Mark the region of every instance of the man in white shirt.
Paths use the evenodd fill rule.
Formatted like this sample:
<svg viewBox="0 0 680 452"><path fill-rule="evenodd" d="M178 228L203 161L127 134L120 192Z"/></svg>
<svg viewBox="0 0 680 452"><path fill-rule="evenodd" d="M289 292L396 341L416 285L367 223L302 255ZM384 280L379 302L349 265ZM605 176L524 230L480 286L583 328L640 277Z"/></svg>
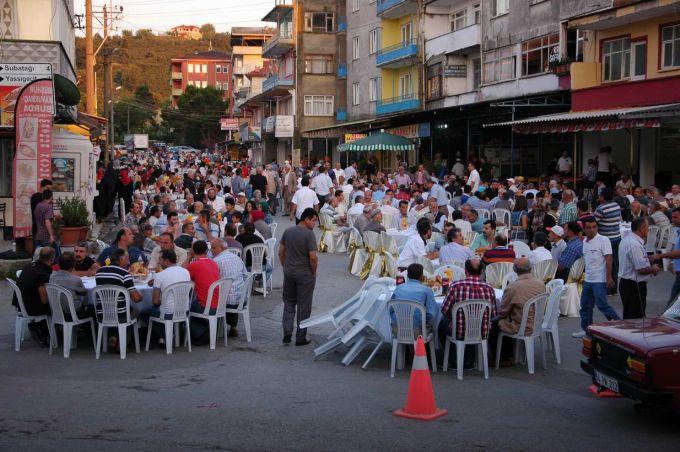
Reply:
<svg viewBox="0 0 680 452"><path fill-rule="evenodd" d="M431 225L429 221L422 220L418 222L417 227L418 235L410 238L405 245L400 254L396 262L397 268L401 271L417 261L421 257L425 257L429 259L434 259L438 257L439 253L435 251L427 254L426 245L427 240L431 237L432 233Z"/></svg>
<svg viewBox="0 0 680 452"><path fill-rule="evenodd" d="M396 223L399 217L399 209L392 206L392 199L386 196L382 201L382 206L381 204L380 209L384 217L388 216L393 220L389 223L391 227L397 227L392 224Z"/></svg>
<svg viewBox="0 0 680 452"><path fill-rule="evenodd" d="M296 224L298 224L303 211L308 208L315 208L319 205L319 200L316 193L309 188L310 179L306 176L301 179L301 188L295 192L291 201L291 211L295 211Z"/></svg>
<svg viewBox="0 0 680 452"><path fill-rule="evenodd" d="M559 173L564 176L568 176L571 174L572 168L573 163L571 157L569 157L568 151L564 150L561 157L557 160L557 168Z"/></svg>
<svg viewBox="0 0 680 452"><path fill-rule="evenodd" d="M473 194L477 192L479 188L481 180L478 172L475 167L475 163L471 161L468 164L469 175L468 178L467 183L471 188L471 193Z"/></svg>
<svg viewBox="0 0 680 452"><path fill-rule="evenodd" d="M555 226L551 228L548 228L549 234L549 239L552 244L551 254L553 259L558 262L567 245L563 239L565 231L561 226Z"/></svg>
<svg viewBox="0 0 680 452"><path fill-rule="evenodd" d="M429 194L428 199L433 198L437 200L437 206L444 206L448 204L448 199L446 190L440 185L436 179L430 179L428 182ZM436 215L436 212L432 212L432 213Z"/></svg>
<svg viewBox="0 0 680 452"><path fill-rule="evenodd" d="M402 186L409 187L411 183L411 177L407 174L406 174L403 166L398 167L398 172L394 178L396 186L398 187Z"/></svg>
<svg viewBox="0 0 680 452"><path fill-rule="evenodd" d="M571 334L575 338L581 338L585 336L587 328L593 323L593 307L596 306L608 320L619 320L620 318L616 312L607 302L607 287L614 288L615 284L612 273L613 259L611 242L608 238L598 234L598 226L594 217L588 217L583 220L586 238L583 242L583 254L585 261L585 281L582 288L580 313L581 321L581 331Z"/></svg>
<svg viewBox="0 0 680 452"><path fill-rule="evenodd" d="M362 214L363 213L364 205L364 196L360 194L355 197L355 199L354 204L347 211L347 215L349 216Z"/></svg>
<svg viewBox="0 0 680 452"><path fill-rule="evenodd" d="M464 238L462 232L459 230L454 228L449 231L447 235L447 240L449 243L440 249L440 253L439 257L441 265L453 265L457 263L464 263L468 260L476 257L474 253L469 248L464 246Z"/></svg>
<svg viewBox="0 0 680 452"><path fill-rule="evenodd" d="M463 212L459 210L455 210L452 214L453 223L456 229L460 230L464 237L472 231L471 223L463 218Z"/></svg>
<svg viewBox="0 0 680 452"><path fill-rule="evenodd" d="M456 162L453 166L452 168L452 172L458 179L462 179L464 175L465 168L463 164L462 163L460 158L456 158Z"/></svg>
<svg viewBox="0 0 680 452"><path fill-rule="evenodd" d="M338 187L340 183L339 178L341 177L345 178L345 173L341 166L340 162L337 162L333 171L335 178L335 182Z"/></svg>
<svg viewBox="0 0 680 452"><path fill-rule="evenodd" d="M152 306L146 309L141 315L147 318L152 317L166 319L171 319L174 313L175 307L174 299L170 296L166 296L163 301L162 294L170 285L180 282L191 282L189 271L182 267L177 265L178 259L176 252L171 249L163 249L160 254L159 263L162 270L154 275L153 283ZM152 327L154 335L158 338L159 347L165 345L165 333L160 323L154 322Z"/></svg>
<svg viewBox="0 0 680 452"><path fill-rule="evenodd" d="M213 187L208 190L208 199L207 204L212 207L215 212L224 212L226 209L224 198L216 195L216 191Z"/></svg>
<svg viewBox="0 0 680 452"><path fill-rule="evenodd" d="M350 178L356 178L357 174L356 167L356 162L351 162L351 163L348 167L344 169L344 173L347 182Z"/></svg>
<svg viewBox="0 0 680 452"><path fill-rule="evenodd" d="M530 262L532 266L542 261L549 260L553 259L551 252L545 247L547 245L548 241L547 235L543 232L537 231L534 236L533 250L528 257Z"/></svg>
<svg viewBox="0 0 680 452"><path fill-rule="evenodd" d="M631 223L631 233L624 237L620 243L618 256L619 260L619 291L623 307L623 319L645 318L647 290L647 281L659 273L660 268L651 264L645 249L645 243L649 226L648 221L643 217L634 219Z"/></svg>
<svg viewBox="0 0 680 452"><path fill-rule="evenodd" d="M331 191L334 187L333 182L326 172L326 168L323 166L319 166L319 174L312 179L310 186L316 193L318 197L319 203L324 203Z"/></svg>
<svg viewBox="0 0 680 452"><path fill-rule="evenodd" d="M165 232L158 237L158 245L153 250L150 257L148 267L150 271L160 271L160 263L162 251L167 250L173 250L179 262L183 262L186 258L187 252L182 248L175 245L173 233Z"/></svg>

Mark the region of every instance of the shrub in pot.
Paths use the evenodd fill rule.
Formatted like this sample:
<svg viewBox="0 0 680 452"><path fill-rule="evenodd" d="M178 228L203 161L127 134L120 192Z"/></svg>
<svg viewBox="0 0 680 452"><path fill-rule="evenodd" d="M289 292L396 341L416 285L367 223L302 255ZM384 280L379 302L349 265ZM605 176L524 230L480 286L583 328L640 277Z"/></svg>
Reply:
<svg viewBox="0 0 680 452"><path fill-rule="evenodd" d="M57 204L61 212L60 228L60 240L62 245L74 245L81 241L86 240L89 230L90 223L89 218L89 213L85 201L76 197L57 200Z"/></svg>

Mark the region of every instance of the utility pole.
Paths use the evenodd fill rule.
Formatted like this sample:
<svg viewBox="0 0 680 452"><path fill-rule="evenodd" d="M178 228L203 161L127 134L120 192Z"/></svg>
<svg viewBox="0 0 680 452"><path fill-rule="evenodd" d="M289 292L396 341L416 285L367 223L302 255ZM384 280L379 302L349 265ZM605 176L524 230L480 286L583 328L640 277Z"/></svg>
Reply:
<svg viewBox="0 0 680 452"><path fill-rule="evenodd" d="M86 44L85 66L86 84L86 112L91 115L96 114L96 96L94 70L94 54L93 31L93 27L92 0L85 0Z"/></svg>

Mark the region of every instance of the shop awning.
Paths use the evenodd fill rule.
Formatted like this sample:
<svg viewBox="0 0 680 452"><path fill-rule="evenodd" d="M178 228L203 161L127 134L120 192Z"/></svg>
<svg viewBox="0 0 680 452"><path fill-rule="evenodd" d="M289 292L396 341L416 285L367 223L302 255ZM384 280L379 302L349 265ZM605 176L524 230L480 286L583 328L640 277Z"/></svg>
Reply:
<svg viewBox="0 0 680 452"><path fill-rule="evenodd" d="M486 124L482 127L495 127L512 126L514 132L524 134L567 133L581 132L615 130L633 128L651 128L660 127L660 117L680 115L680 103L662 105L573 112L561 113L498 123Z"/></svg>
<svg viewBox="0 0 680 452"><path fill-rule="evenodd" d="M353 151L357 152L364 151L398 151L396 152L410 151L414 149L414 145L409 139L396 135L391 134L381 131L382 132L375 133L365 138L347 143L342 144L337 147L340 152L349 151Z"/></svg>

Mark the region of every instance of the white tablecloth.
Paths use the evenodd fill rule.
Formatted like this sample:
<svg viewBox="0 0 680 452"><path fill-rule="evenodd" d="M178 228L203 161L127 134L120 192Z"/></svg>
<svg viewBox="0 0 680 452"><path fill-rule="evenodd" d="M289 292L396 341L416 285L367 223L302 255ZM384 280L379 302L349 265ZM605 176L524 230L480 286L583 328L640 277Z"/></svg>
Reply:
<svg viewBox="0 0 680 452"><path fill-rule="evenodd" d="M148 283L143 283L135 283L135 288L139 291L143 298L139 303L131 302L131 308L137 311L142 311L152 306L152 298L153 288L148 285ZM83 283L87 292L87 297L88 303L94 305L95 302L94 297L93 290L96 286L95 279L94 277L82 277Z"/></svg>
<svg viewBox="0 0 680 452"><path fill-rule="evenodd" d="M389 236L394 240L398 250L401 251L409 239L414 236L418 235L417 231L413 229L403 230L392 229L388 229L385 233Z"/></svg>

